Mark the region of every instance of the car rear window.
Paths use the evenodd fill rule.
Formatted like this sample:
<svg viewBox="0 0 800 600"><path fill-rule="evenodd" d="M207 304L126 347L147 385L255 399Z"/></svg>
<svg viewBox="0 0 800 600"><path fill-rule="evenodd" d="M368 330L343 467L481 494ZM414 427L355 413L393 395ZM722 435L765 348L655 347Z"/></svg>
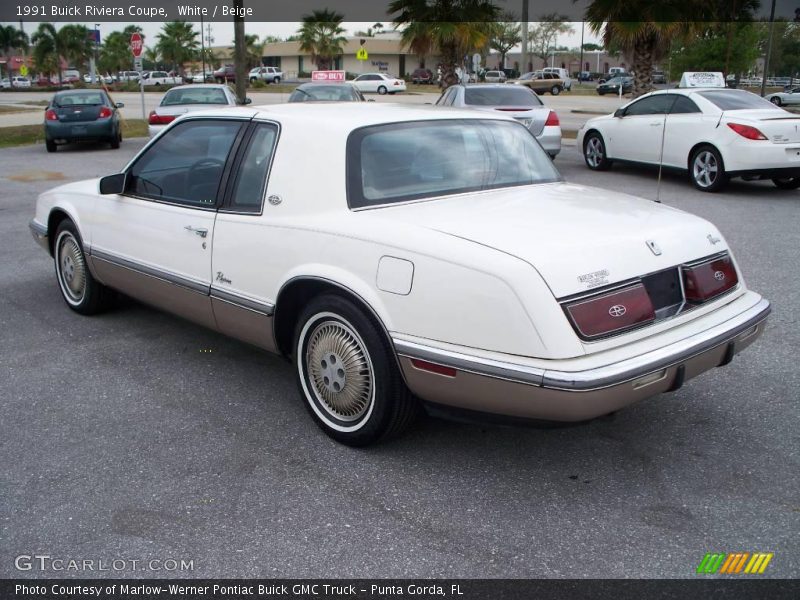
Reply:
<svg viewBox="0 0 800 600"><path fill-rule="evenodd" d="M186 89L174 89L167 92L162 101L160 106L166 106L192 104L227 104L227 99L223 90L218 88L188 88Z"/></svg>
<svg viewBox="0 0 800 600"><path fill-rule="evenodd" d="M493 87L481 87L468 87L465 91L465 102L467 105L482 106L503 106L526 107L534 107L543 105L541 101L529 88L521 86Z"/></svg>
<svg viewBox="0 0 800 600"><path fill-rule="evenodd" d="M717 91L710 91L698 92L699 95L711 102L723 111L732 110L765 109L780 109L767 100L755 94L744 91L721 90Z"/></svg>
<svg viewBox="0 0 800 600"><path fill-rule="evenodd" d="M454 119L391 124L365 127L351 133L347 147L347 189L349 205L354 209L459 193L559 181L560 176L546 154L527 128L520 124L506 121Z"/></svg>
<svg viewBox="0 0 800 600"><path fill-rule="evenodd" d="M304 87L299 87L294 90L290 96L289 101L294 102L317 101L353 101L357 99L351 87L342 85L328 85L321 84Z"/></svg>
<svg viewBox="0 0 800 600"><path fill-rule="evenodd" d="M87 105L98 105L106 103L102 93L96 92L77 92L79 93L58 94L54 99L54 103L58 106Z"/></svg>

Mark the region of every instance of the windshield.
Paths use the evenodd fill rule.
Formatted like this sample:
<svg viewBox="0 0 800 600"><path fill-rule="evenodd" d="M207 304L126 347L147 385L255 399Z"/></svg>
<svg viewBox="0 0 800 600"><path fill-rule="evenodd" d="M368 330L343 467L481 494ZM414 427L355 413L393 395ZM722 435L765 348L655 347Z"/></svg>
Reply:
<svg viewBox="0 0 800 600"><path fill-rule="evenodd" d="M542 106L541 100L527 87L521 86L487 87L468 87L465 91L465 102L467 105L482 106L508 106L532 108L533 107Z"/></svg>
<svg viewBox="0 0 800 600"><path fill-rule="evenodd" d="M191 104L228 104L227 99L223 90L218 88L185 88L183 89L174 89L167 92L162 101L160 106L167 106Z"/></svg>
<svg viewBox="0 0 800 600"><path fill-rule="evenodd" d="M519 77L520 80L529 80L533 78L535 74L533 72L529 72L524 74Z"/></svg>
<svg viewBox="0 0 800 600"><path fill-rule="evenodd" d="M767 100L755 94L744 91L721 90L717 91L711 91L699 92L699 95L711 102L723 111L732 110L761 109L780 109Z"/></svg>
<svg viewBox="0 0 800 600"><path fill-rule="evenodd" d="M348 200L351 208L366 207L467 192L559 181L561 176L528 129L515 122L487 120L453 119L370 126L353 131L348 140L347 157Z"/></svg>

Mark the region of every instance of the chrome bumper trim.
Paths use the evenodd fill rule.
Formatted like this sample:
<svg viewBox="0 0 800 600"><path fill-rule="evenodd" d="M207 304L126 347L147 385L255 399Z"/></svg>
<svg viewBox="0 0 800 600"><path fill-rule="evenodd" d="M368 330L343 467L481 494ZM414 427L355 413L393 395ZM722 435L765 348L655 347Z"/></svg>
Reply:
<svg viewBox="0 0 800 600"><path fill-rule="evenodd" d="M48 228L45 226L32 219L29 223L29 228L34 239L41 247L49 251L48 236Z"/></svg>
<svg viewBox="0 0 800 600"><path fill-rule="evenodd" d="M92 258L106 261L106 262L162 280L188 289L205 295L209 295L210 285L190 279L159 269L155 268L108 253L91 247L89 251Z"/></svg>
<svg viewBox="0 0 800 600"><path fill-rule="evenodd" d="M536 368L509 362L498 361L447 351L402 340L393 340L398 355L428 361L481 375L552 389L580 392L601 389L624 383L655 372L680 364L696 356L733 340L738 336L757 326L765 320L771 311L770 303L762 298L758 303L747 310L724 322L687 338L658 349L602 367L573 372Z"/></svg>
<svg viewBox="0 0 800 600"><path fill-rule="evenodd" d="M212 285L210 291L211 297L247 310L267 316L273 315L274 311L274 305L270 303L262 302L251 299L229 291L220 289Z"/></svg>

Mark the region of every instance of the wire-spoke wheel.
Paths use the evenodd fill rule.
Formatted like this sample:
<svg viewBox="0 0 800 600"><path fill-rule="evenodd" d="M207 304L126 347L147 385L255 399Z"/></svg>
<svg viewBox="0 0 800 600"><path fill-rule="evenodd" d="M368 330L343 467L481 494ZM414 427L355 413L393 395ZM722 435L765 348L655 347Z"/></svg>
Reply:
<svg viewBox="0 0 800 600"><path fill-rule="evenodd" d="M326 294L310 302L299 318L295 332L294 357L298 385L313 419L329 436L347 445L363 446L400 433L410 425L417 413L417 403L404 384L390 344L374 319L346 298L332 294Z"/></svg>
<svg viewBox="0 0 800 600"><path fill-rule="evenodd" d="M79 234L71 221L66 220L61 222L57 230L53 247L53 255L58 283L63 297L70 308L82 314L88 315L100 312L109 304L112 298L112 292L107 288L94 279L88 267Z"/></svg>
<svg viewBox="0 0 800 600"><path fill-rule="evenodd" d="M586 164L590 169L599 171L606 170L611 167L611 162L607 157L604 142L601 135L596 132L589 133L584 142L584 156Z"/></svg>
<svg viewBox="0 0 800 600"><path fill-rule="evenodd" d="M715 149L709 146L698 149L693 156L691 162L690 170L692 181L697 188L703 191L713 192L717 191L723 187L727 181L727 178L721 157Z"/></svg>

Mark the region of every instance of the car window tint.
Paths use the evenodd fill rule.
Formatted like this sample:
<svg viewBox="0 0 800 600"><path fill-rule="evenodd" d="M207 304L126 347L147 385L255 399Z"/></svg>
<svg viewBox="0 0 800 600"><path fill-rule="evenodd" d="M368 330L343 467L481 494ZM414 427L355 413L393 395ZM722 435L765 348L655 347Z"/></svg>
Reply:
<svg viewBox="0 0 800 600"><path fill-rule="evenodd" d="M348 197L351 207L363 207L471 191L556 181L561 178L545 152L526 128L516 123L487 120L462 120L458 119L372 126L357 130L349 136L347 157Z"/></svg>
<svg viewBox="0 0 800 600"><path fill-rule="evenodd" d="M465 104L479 106L499 106L530 107L541 106L542 102L529 88L521 86L510 86L498 87L479 86L466 88L465 93Z"/></svg>
<svg viewBox="0 0 800 600"><path fill-rule="evenodd" d="M241 125L239 121L196 120L179 123L163 134L136 162L130 170L129 193L163 201L209 208L215 205L218 190L227 158Z"/></svg>
<svg viewBox="0 0 800 600"><path fill-rule="evenodd" d="M252 136L238 170L233 194L231 200L231 209L238 212L260 212L263 199L265 183L273 153L277 136L277 127L271 124L259 124Z"/></svg>
<svg viewBox="0 0 800 600"><path fill-rule="evenodd" d="M674 103L670 112L672 114L680 114L697 113L701 112L695 103L687 97L682 95L678 95Z"/></svg>
<svg viewBox="0 0 800 600"><path fill-rule="evenodd" d="M730 110L765 109L782 110L769 101L755 94L745 91L723 90L711 91L698 92L698 94L715 105L723 111Z"/></svg>
<svg viewBox="0 0 800 600"><path fill-rule="evenodd" d="M640 100L628 106L625 112L625 116L651 115L664 114L668 111L673 101L673 96L665 94L658 94Z"/></svg>
<svg viewBox="0 0 800 600"><path fill-rule="evenodd" d="M98 92L94 93L78 92L80 93L63 94L56 96L55 101L58 106L87 105L97 105L105 103L105 99L103 94Z"/></svg>
<svg viewBox="0 0 800 600"><path fill-rule="evenodd" d="M160 106L166 106L192 104L227 104L227 100L224 91L219 88L188 88L186 89L174 89L167 92L162 101Z"/></svg>

